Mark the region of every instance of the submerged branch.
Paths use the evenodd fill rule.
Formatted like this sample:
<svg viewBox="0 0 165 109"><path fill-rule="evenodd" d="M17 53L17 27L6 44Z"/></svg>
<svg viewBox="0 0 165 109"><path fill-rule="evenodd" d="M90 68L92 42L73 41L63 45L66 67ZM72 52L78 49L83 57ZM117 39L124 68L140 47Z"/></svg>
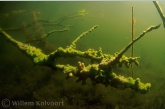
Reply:
<svg viewBox="0 0 165 109"><path fill-rule="evenodd" d="M23 42L26 43L38 41L42 41L47 38L50 34L57 32L63 32L69 30L66 26L63 30L53 30L49 32L48 33L43 35L44 36L40 36L42 37L38 39L34 39L25 41Z"/></svg>
<svg viewBox="0 0 165 109"><path fill-rule="evenodd" d="M148 83L145 84L139 81L141 80L138 78L134 80L132 77L125 78L124 76L117 75L112 71L114 67L122 67L122 64L125 64L127 68L128 67L132 64L130 63L136 63L134 64L139 65L138 60L136 60L140 57L129 57L129 58L123 55L130 47L130 46L144 36L146 33L151 31L160 27L160 25L150 27L145 31L138 37L131 42L122 50L118 53L117 52L114 56L107 54L103 54L101 48L97 51L96 51L92 49L88 49L88 50L83 52L75 49L77 41L81 39L84 35L86 35L94 30L97 26L97 25L83 33L74 40L70 46L64 49L65 48L60 47L56 50L48 55L44 54L41 50L35 47L25 44L14 39L4 31L0 28L0 34L4 37L21 51L31 59L35 65L41 65L50 67L55 70L60 70L65 73L67 74L67 79L73 76L79 77L77 78L79 79L75 82L79 82L82 81L82 85L86 83L86 79L89 78L91 79L93 85L100 83L104 84L106 86L110 85L111 86L116 87L120 89L131 88L136 91L139 91L140 93L144 93L148 92L152 84ZM84 63L78 61L78 65L76 67L68 64L66 65L62 65L57 62L57 58L62 57L74 57L78 56L90 59L97 62L97 64L90 64L86 67Z"/></svg>
<svg viewBox="0 0 165 109"><path fill-rule="evenodd" d="M79 36L75 39L69 47L70 48L75 49L76 47L76 43L84 36L88 34L98 27L98 25L95 25L95 26L88 30L89 31L84 32Z"/></svg>
<svg viewBox="0 0 165 109"><path fill-rule="evenodd" d="M79 13L75 13L74 15L69 15L55 19L56 20L49 20L41 19L37 19L38 24L39 23L42 23L43 26L53 26L68 27L72 27L75 25L64 25L61 23L65 21L66 20L67 20L71 18L75 18L82 17L83 15ZM7 31L21 31L22 27L21 25L21 27L13 28L7 28L3 30ZM32 27L35 23L35 21L34 21L30 23L23 27L25 28ZM84 17L86 15L89 13L84 13Z"/></svg>
<svg viewBox="0 0 165 109"><path fill-rule="evenodd" d="M162 9L157 1L153 1L154 4L163 22L164 27L165 29L165 16Z"/></svg>
<svg viewBox="0 0 165 109"><path fill-rule="evenodd" d="M101 68L103 64L104 68L106 66L107 67L111 67L109 68L115 67L117 63L118 63L120 59L123 55L131 46L133 44L141 38L147 33L155 29L158 29L160 26L160 24L156 26L150 26L149 29L148 27L146 31L142 31L144 32L140 34L141 35L136 38L132 40L134 41L131 42L118 53L116 57L114 57L111 59L105 61L100 64L100 66ZM136 62L135 60L135 64L138 64L137 60Z"/></svg>

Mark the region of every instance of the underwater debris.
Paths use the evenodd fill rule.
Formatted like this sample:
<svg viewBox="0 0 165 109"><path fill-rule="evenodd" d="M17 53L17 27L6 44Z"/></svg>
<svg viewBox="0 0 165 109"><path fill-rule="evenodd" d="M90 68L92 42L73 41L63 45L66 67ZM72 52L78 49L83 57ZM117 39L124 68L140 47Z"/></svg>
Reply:
<svg viewBox="0 0 165 109"><path fill-rule="evenodd" d="M79 79L75 82L79 82L82 81L83 86L86 82L86 79L89 78L91 79L93 85L95 85L101 83L105 85L106 86L110 85L111 86L116 87L120 89L130 88L138 92L143 93L147 93L152 85L149 83L142 83L139 78L134 79L131 77L126 78L126 77L120 75L116 75L113 71L113 68L117 67L121 67L123 63L124 65L125 63L126 67L130 67L131 63L135 63L135 65L139 65L138 60L136 60L140 57L126 57L124 54L131 46L134 43L144 36L146 33L159 28L160 24L159 25L150 27L131 42L119 52L117 53L113 56L109 54L103 54L101 47L98 51L92 50L94 49L89 49L86 51L80 51L76 49L76 43L84 36L85 36L91 32L99 26L96 25L90 29L85 32L84 32L73 41L70 46L69 46L65 48L59 47L58 49L51 53L47 55L42 52L41 49L26 44L21 42L14 39L4 31L0 28L0 33L6 40L10 42L15 46L23 53L33 61L34 65L48 66L49 67L55 70L59 70L67 74L67 79L73 76L79 77L77 78ZM89 59L93 62L97 62L96 64L92 63L87 66L82 62L78 62L78 66L72 66L68 64L66 65L60 64L56 59L60 57L73 58L77 56L82 57Z"/></svg>

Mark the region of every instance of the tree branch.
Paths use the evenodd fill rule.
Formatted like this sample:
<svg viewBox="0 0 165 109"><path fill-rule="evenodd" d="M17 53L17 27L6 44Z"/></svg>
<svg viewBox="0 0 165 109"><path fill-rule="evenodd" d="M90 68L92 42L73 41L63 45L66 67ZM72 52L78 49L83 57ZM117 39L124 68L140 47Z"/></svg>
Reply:
<svg viewBox="0 0 165 109"><path fill-rule="evenodd" d="M45 39L51 34L57 32L63 32L69 30L66 26L64 29L60 30L53 30L49 32L48 33L43 35L40 39L35 39L37 38L30 40L24 41L24 43L34 42L37 41L41 41Z"/></svg>
<svg viewBox="0 0 165 109"><path fill-rule="evenodd" d="M152 84L148 83L145 84L141 82L139 78L136 78L135 80L131 77L126 78L123 76L118 76L111 70L118 65L118 67L121 67L123 63L124 64L128 67L129 67L131 63L136 63L134 64L139 65L138 61L136 60L140 57L129 57L129 58L123 55L130 47L130 46L144 36L146 33L151 31L160 27L160 25L150 27L145 31L138 37L131 42L122 50L118 53L117 52L114 56L107 54L103 54L101 48L97 51L96 51L92 49L88 49L88 50L83 52L75 49L76 47L76 43L80 38L94 30L97 26L97 25L87 31L83 33L77 38L73 41L71 45L65 49L61 47L60 47L56 50L48 55L44 54L41 50L35 47L25 44L14 39L4 31L0 28L0 34L4 37L15 46L32 60L35 65L41 65L50 67L55 70L60 70L65 73L67 74L67 79L73 76L79 77L77 78L79 79L75 82L79 82L82 81L82 85L86 83L86 79L89 78L91 79L93 85L100 83L104 84L106 86L110 85L114 87L116 87L120 89L131 88L136 91L139 91L140 93L144 93L148 92ZM84 63L80 62L78 62L77 68L68 64L66 65L59 64L56 59L59 57L77 57L75 56L85 57L83 58L88 58L97 62L97 64L90 64L86 67Z"/></svg>
<svg viewBox="0 0 165 109"><path fill-rule="evenodd" d="M165 29L165 16L162 9L157 1L153 1L154 4L163 22L164 27Z"/></svg>

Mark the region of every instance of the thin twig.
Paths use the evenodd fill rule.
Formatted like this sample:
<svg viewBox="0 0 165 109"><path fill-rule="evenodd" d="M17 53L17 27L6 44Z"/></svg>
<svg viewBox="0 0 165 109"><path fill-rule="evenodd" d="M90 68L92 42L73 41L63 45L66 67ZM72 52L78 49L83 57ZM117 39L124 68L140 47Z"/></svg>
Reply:
<svg viewBox="0 0 165 109"><path fill-rule="evenodd" d="M132 6L132 42L134 38L134 14L133 16L134 12L134 8ZM132 74L134 74L133 65L132 63L131 65L132 77L132 79L134 75ZM134 49L134 47L132 43L132 48L131 57L133 57Z"/></svg>
<svg viewBox="0 0 165 109"><path fill-rule="evenodd" d="M43 35L42 38L38 39L34 39L25 41L23 42L26 43L38 41L42 41L46 39L50 34L57 32L63 32L68 30L67 26L65 29L61 30L53 30L49 32L48 33Z"/></svg>

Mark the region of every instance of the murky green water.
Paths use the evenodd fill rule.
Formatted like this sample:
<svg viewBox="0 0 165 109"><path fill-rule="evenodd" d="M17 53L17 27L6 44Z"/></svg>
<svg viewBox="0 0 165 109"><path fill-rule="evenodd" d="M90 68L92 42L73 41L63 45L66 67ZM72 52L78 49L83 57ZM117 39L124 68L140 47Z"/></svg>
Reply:
<svg viewBox="0 0 165 109"><path fill-rule="evenodd" d="M165 29L162 25L159 29L147 33L144 37L134 44L134 56L138 56L142 57L139 59L140 65L139 67L134 66L134 78L140 78L143 83L150 82L152 85L151 90L146 94L141 94L130 89L119 90L110 86L106 87L100 84L93 87L90 80L87 81L87 85L83 86L79 83L74 82L78 78L74 77L68 80L65 80L66 75L59 71L55 71L47 67L41 66L34 66L30 59L23 54L15 47L9 43L0 35L0 86L0 100L7 98L12 101L36 102L35 103L27 106L23 105L9 106L14 109L30 108L45 109L49 108L76 109L133 109L165 109L165 93L164 89L165 81L165 43ZM47 54L53 51L59 47L65 47L70 45L72 41L82 33L93 27L95 25L99 25L99 27L83 38L77 43L77 49L84 51L90 48L97 50L102 46L103 53L113 54L119 51L131 41L131 12L133 6L134 8L134 17L135 21L134 28L134 37L138 36L151 25L157 25L163 22L162 21L153 3L151 2L110 2L106 1L102 2L99 1L95 2L90 1L82 2L66 2L54 1L48 2L45 1L41 2L0 2L0 27L5 30L14 38L20 41L24 41L28 38L26 32L21 30L9 31L5 29L12 28L18 28L25 24L27 25L34 21L34 15L38 21L42 19L52 21L61 18L65 18L65 20L61 20L61 24L52 26L41 24L38 25L39 29L37 30L42 34L46 34L52 30L56 29L58 30L66 28L61 25L68 25L69 30L61 33L54 33L49 36L44 43L34 44L42 49ZM122 68L113 69L116 73L127 77L131 76L131 70L124 67ZM87 64L88 60L78 57L75 59L60 59L62 63L66 63L76 65L79 60L83 61ZM58 102L58 104L52 106L44 105L37 105L36 101ZM31 36L35 36L36 31L33 26L28 29ZM163 10L165 11L165 2L159 2ZM129 57L131 54L131 50L129 50L124 54ZM64 103L64 105L60 105L60 101ZM73 16L70 18L66 18L69 16Z"/></svg>

